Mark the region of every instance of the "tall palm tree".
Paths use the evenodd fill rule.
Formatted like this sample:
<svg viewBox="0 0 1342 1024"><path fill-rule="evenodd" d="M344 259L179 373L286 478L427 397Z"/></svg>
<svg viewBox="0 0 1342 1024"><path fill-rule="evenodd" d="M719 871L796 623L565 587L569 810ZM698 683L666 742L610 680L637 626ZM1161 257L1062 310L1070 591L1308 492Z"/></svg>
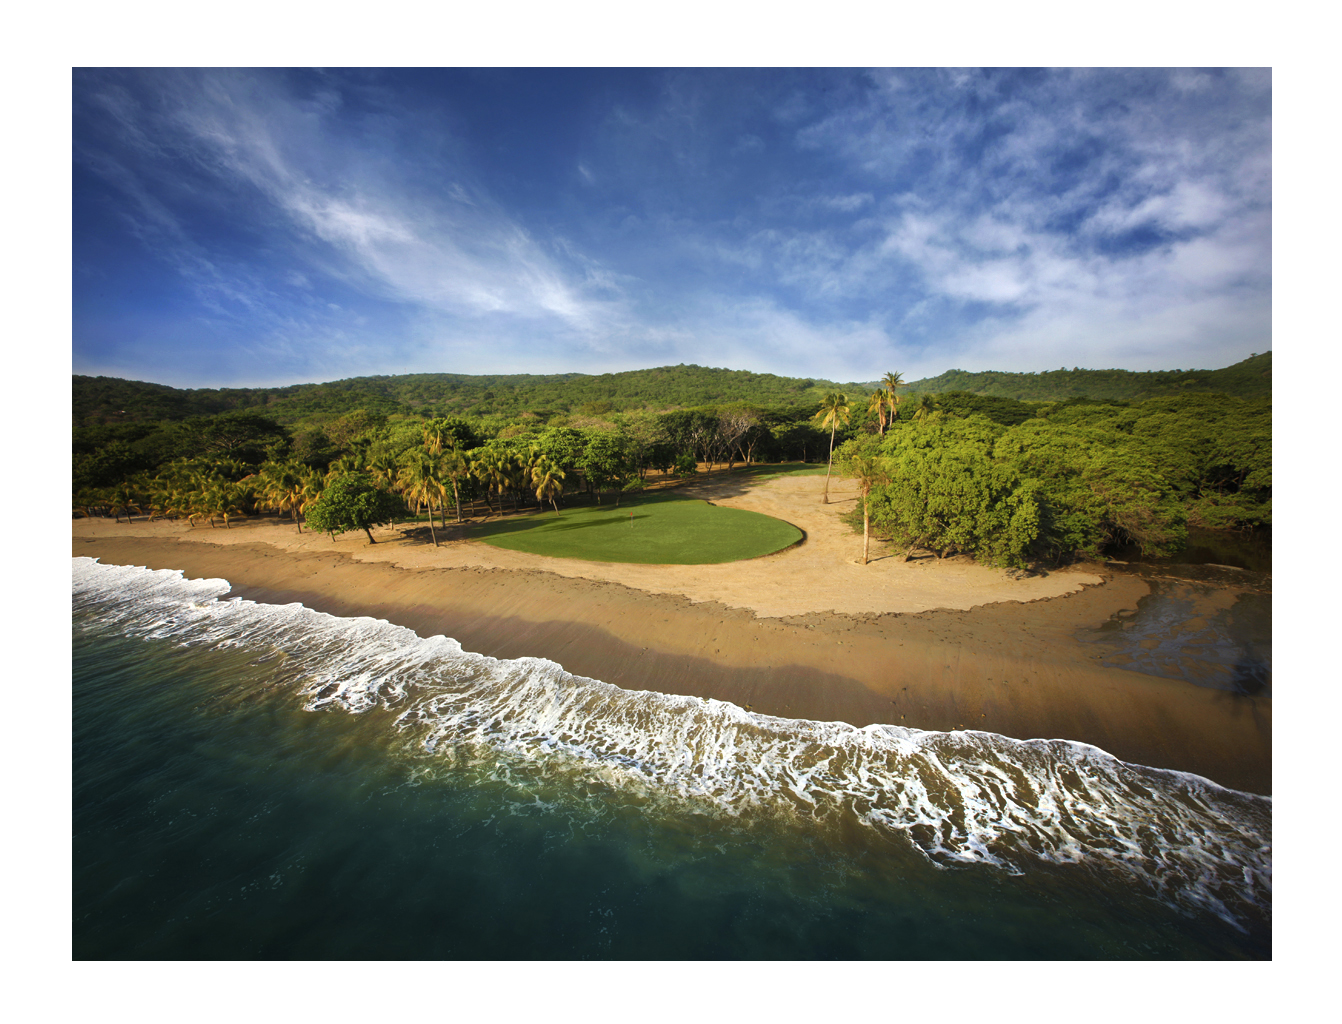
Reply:
<svg viewBox="0 0 1342 1024"><path fill-rule="evenodd" d="M439 455L443 453L446 444L452 440L451 435L446 432L445 425L442 421L430 421L425 423L422 429L425 449L432 455Z"/></svg>
<svg viewBox="0 0 1342 1024"><path fill-rule="evenodd" d="M417 450L410 453L400 473L399 480L403 493L412 500L427 504L429 511L429 523L434 547L438 546L434 524L433 502L435 498L441 499L445 492L440 473L437 459L425 450Z"/></svg>
<svg viewBox="0 0 1342 1024"><path fill-rule="evenodd" d="M294 463L275 463L271 462L263 466L255 481L259 498L256 506L261 509L273 509L279 514L290 513L292 519L297 523L297 513L294 509L294 499L291 493L302 480Z"/></svg>
<svg viewBox="0 0 1342 1024"><path fill-rule="evenodd" d="M886 393L886 402L890 415L889 423L892 425L897 416L900 399L896 392L897 388L906 386L901 373L897 372L888 372L882 380Z"/></svg>
<svg viewBox="0 0 1342 1024"><path fill-rule="evenodd" d="M886 391L879 389L872 392L869 396L867 409L868 413L875 412L878 418L879 432L882 436L885 428L885 414L888 398Z"/></svg>
<svg viewBox="0 0 1342 1024"><path fill-rule="evenodd" d="M869 508L869 498L872 487L889 482L889 475L883 460L873 452L861 452L846 460L845 469L859 481L862 493L864 533L862 563L866 566L869 562L870 521Z"/></svg>
<svg viewBox="0 0 1342 1024"><path fill-rule="evenodd" d="M822 398L819 410L812 419L820 423L821 427L827 426L831 427L831 436L829 454L829 467L827 471L823 501L828 504L828 488L832 471L834 439L838 425L847 425L851 416L851 409L846 395L838 392L829 392Z"/></svg>
<svg viewBox="0 0 1342 1024"><path fill-rule="evenodd" d="M394 457L388 452L384 450L369 457L366 463L366 469L376 484L382 487L390 488L394 486L397 479L400 467Z"/></svg>
<svg viewBox="0 0 1342 1024"><path fill-rule="evenodd" d="M440 463L442 479L451 481L453 491L457 522L462 522L461 508L459 490L459 481L471 475L471 467L470 460L453 446L442 455Z"/></svg>
<svg viewBox="0 0 1342 1024"><path fill-rule="evenodd" d="M491 490L498 488L500 499L499 514L502 515L502 489L506 480L507 469L504 462L507 456L500 452L487 451L474 461L472 468L473 473L486 487L486 501L493 513L493 507L489 499Z"/></svg>
<svg viewBox="0 0 1342 1024"><path fill-rule="evenodd" d="M119 511L124 511L127 516L128 523L132 522L132 511L141 511L136 487L129 481L123 481L110 491L112 510L117 522L119 522Z"/></svg>
<svg viewBox="0 0 1342 1024"><path fill-rule="evenodd" d="M538 457L531 467L531 479L538 501L550 500L558 517L560 515L557 505L557 496L562 493L565 473L558 465L543 457Z"/></svg>
<svg viewBox="0 0 1342 1024"><path fill-rule="evenodd" d="M230 521L232 517L245 515L244 508L247 495L247 489L243 484L224 481L217 486L215 501L217 512L224 520L226 528L231 529Z"/></svg>
<svg viewBox="0 0 1342 1024"><path fill-rule="evenodd" d="M320 498L325 485L325 478L321 471L314 468L308 468L302 476L298 494L298 501L297 510L300 515L305 515L307 509L316 503Z"/></svg>

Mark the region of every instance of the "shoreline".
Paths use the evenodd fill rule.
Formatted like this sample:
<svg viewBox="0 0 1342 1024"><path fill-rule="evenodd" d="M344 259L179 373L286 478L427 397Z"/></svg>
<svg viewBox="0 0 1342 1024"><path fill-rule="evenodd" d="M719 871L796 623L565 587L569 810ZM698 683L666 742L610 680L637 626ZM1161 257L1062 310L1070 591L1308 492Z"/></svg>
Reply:
<svg viewBox="0 0 1342 1024"><path fill-rule="evenodd" d="M689 593L643 589L618 579L623 566L597 579L584 574L594 562L566 566L574 575L553 572L548 559L527 558L530 565L487 564L497 553L468 542L427 550L412 540L353 551L354 544L297 534L271 521L228 531L144 523L125 525L77 520L73 529L72 555L229 580L232 596L276 605L297 601L312 609L342 616L372 615L428 636L445 633L469 650L499 658L545 657L572 673L629 688L723 699L766 715L863 724L889 723L936 731L980 729L1020 739L1063 739L1092 744L1125 761L1198 774L1231 789L1271 794L1271 702L1108 666L1075 634L1132 608L1151 588L1139 577L1060 572L1033 582L1059 592L1028 596L1042 587L1010 587L1018 597L976 602L985 568L952 563L887 566L930 585L906 604L960 588L963 607L906 611L820 610L769 593L754 602L747 572L741 602L703 598L701 592L733 579L729 570ZM805 592L806 573L797 571L802 548L763 560L792 587ZM809 554L827 555L824 536ZM636 566L634 576L668 567ZM437 559L461 564L413 564Z"/></svg>

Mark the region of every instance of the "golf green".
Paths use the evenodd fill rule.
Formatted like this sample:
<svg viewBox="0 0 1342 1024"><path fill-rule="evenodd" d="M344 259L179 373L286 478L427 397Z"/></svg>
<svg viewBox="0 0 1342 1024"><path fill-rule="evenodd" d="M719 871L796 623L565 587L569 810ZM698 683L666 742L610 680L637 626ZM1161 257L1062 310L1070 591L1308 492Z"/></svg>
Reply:
<svg viewBox="0 0 1342 1024"><path fill-rule="evenodd" d="M471 531L471 537L502 548L550 556L598 561L655 564L710 564L748 559L776 552L803 539L802 531L790 524L759 513L712 505L707 501L670 494L645 494L614 507L613 503L562 509L558 517L553 510L481 525Z"/></svg>

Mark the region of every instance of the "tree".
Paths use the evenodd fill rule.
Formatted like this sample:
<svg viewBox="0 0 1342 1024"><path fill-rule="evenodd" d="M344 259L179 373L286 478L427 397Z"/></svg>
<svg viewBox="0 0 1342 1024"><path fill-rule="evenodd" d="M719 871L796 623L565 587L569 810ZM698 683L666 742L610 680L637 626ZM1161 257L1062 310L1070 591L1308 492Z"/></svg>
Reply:
<svg viewBox="0 0 1342 1024"><path fill-rule="evenodd" d="M450 480L453 488L457 522L462 522L459 482L469 477L471 473L470 462L463 453L454 448L445 452L440 461L441 479Z"/></svg>
<svg viewBox="0 0 1342 1024"><path fill-rule="evenodd" d="M867 412L877 414L879 433L883 435L885 427L885 414L888 397L886 391L878 389L870 393L868 400Z"/></svg>
<svg viewBox="0 0 1342 1024"><path fill-rule="evenodd" d="M831 391L822 398L819 411L812 418L821 424L821 427L829 427L831 431L829 454L829 467L827 471L823 501L828 504L828 489L833 466L834 435L839 425L847 425L850 419L851 411L846 394Z"/></svg>
<svg viewBox="0 0 1342 1024"><path fill-rule="evenodd" d="M560 515L556 499L563 489L564 472L558 465L540 455L531 466L531 481L538 501L550 500L558 517Z"/></svg>
<svg viewBox="0 0 1342 1024"><path fill-rule="evenodd" d="M445 492L437 459L426 450L418 450L410 453L399 474L398 482L404 495L417 504L422 503L428 505L431 536L434 546L438 546L433 519L433 500L437 497L441 501Z"/></svg>
<svg viewBox="0 0 1342 1024"><path fill-rule="evenodd" d="M266 464L257 481L260 499L258 507L274 509L279 513L289 512L300 533L299 510L303 503L306 478L305 468L300 463L291 462L280 464Z"/></svg>
<svg viewBox="0 0 1342 1024"><path fill-rule="evenodd" d="M862 494L863 528L863 546L862 565L869 564L870 515L870 495L873 487L889 482L889 472L881 454L879 438L863 435L864 437L851 439L840 448L840 471L859 480Z"/></svg>
<svg viewBox="0 0 1342 1024"><path fill-rule="evenodd" d="M371 533L370 526L389 524L401 512L402 503L396 496L375 486L369 477L359 474L347 474L330 481L320 497L307 511L307 519L310 527L333 534L361 528L367 534L370 545L376 542Z"/></svg>
<svg viewBox="0 0 1342 1024"><path fill-rule="evenodd" d="M889 421L892 425L897 416L900 399L895 390L906 385L900 372L887 372L882 380L886 393L886 405L890 414ZM880 433L884 434L884 427Z"/></svg>
<svg viewBox="0 0 1342 1024"><path fill-rule="evenodd" d="M632 471L627 454L625 440L621 435L608 432L595 432L589 440L579 468L594 489L599 505L601 491L608 487L619 490Z"/></svg>
<svg viewBox="0 0 1342 1024"><path fill-rule="evenodd" d="M397 460L390 451L381 450L370 454L366 462L366 468L376 484L388 489L393 488L398 477L400 468Z"/></svg>
<svg viewBox="0 0 1342 1024"><path fill-rule="evenodd" d="M241 483L222 482L213 493L214 497L215 510L224 520L226 528L231 529L231 518L241 515L245 515L245 507L248 497L248 489Z"/></svg>
<svg viewBox="0 0 1342 1024"><path fill-rule="evenodd" d="M365 468L360 460L354 455L339 458L329 466L326 475L327 481L343 475L356 474L362 474Z"/></svg>
<svg viewBox="0 0 1342 1024"><path fill-rule="evenodd" d="M466 420L454 416L437 418L424 423L423 430L426 444L432 444L431 450L435 455L452 448L464 451L480 446L480 439Z"/></svg>
<svg viewBox="0 0 1342 1024"><path fill-rule="evenodd" d="M472 474L486 486L486 501L492 514L493 507L489 500L490 490L497 489L499 493L499 515L503 515L502 492L507 481L509 470L507 463L509 455L500 449L487 447L478 449L472 460Z"/></svg>
<svg viewBox="0 0 1342 1024"><path fill-rule="evenodd" d="M728 471L731 470L734 460L733 452L738 452L746 462L746 452L741 446L744 439L759 425L760 419L758 411L744 405L734 405L720 410L718 418L718 435L721 447L727 457Z"/></svg>
<svg viewBox="0 0 1342 1024"><path fill-rule="evenodd" d="M915 421L924 421L933 416L939 410L939 403L932 395L924 393L920 395L912 416Z"/></svg>
<svg viewBox="0 0 1342 1024"><path fill-rule="evenodd" d="M674 465L674 476L682 478L693 476L697 473L697 464L693 454L689 453L684 453L676 457Z"/></svg>
<svg viewBox="0 0 1342 1024"><path fill-rule="evenodd" d="M113 513L119 523L119 511L125 511L128 523L132 521L132 511L141 511L139 496L135 487L128 481L123 481L114 487L110 493Z"/></svg>
<svg viewBox="0 0 1342 1024"><path fill-rule="evenodd" d="M1024 566L1040 536L1042 510L1038 486L996 455L996 443L1006 429L981 417L937 419L894 432L880 444L887 482L873 484L868 500L872 520L892 539L907 545L906 561L917 547L931 548L941 557L957 552L968 553L990 564Z"/></svg>
<svg viewBox="0 0 1342 1024"><path fill-rule="evenodd" d="M255 465L262 462L277 445L287 446L289 438L288 432L274 420L251 412L239 411L205 419L190 420L180 426L176 433L177 450L184 455L235 459Z"/></svg>

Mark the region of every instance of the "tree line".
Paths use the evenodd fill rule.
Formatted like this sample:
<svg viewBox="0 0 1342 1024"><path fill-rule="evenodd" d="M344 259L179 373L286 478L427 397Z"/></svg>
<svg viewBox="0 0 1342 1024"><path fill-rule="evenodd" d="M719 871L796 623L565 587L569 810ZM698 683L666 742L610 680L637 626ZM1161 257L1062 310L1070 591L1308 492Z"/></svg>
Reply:
<svg viewBox="0 0 1342 1024"><path fill-rule="evenodd" d="M232 519L269 510L290 518L300 531L304 521L319 529L366 529L373 524L426 513L435 544L435 517L444 524L449 508L460 521L464 505L483 502L491 516L546 504L558 515L566 497L580 492L599 503L642 489L650 471L682 477L758 462L816 459L825 456L824 434L810 422L809 410L777 412L737 403L658 414L616 415L583 427L531 424L487 436L479 419L384 416L358 409L319 428L294 433L270 418L246 411L173 423L106 425L75 430L73 506L85 515L143 515L230 527ZM331 517L335 505L363 510Z"/></svg>
<svg viewBox="0 0 1342 1024"><path fill-rule="evenodd" d="M235 517L269 511L302 522L359 530L366 516L427 516L435 543L437 524L482 505L490 516L544 506L559 515L567 500L614 501L644 486L650 472L686 476L760 462L831 461L831 469L859 479L866 494L850 521L909 549L922 547L944 555L963 552L996 564L1058 563L1100 554L1107 545L1133 542L1155 555L1181 547L1189 527L1244 529L1271 523L1271 401L1210 394L1185 394L1131 402L1078 398L1044 404L962 392L909 394L901 375L892 373L860 397L832 390L813 405L788 410L734 402L656 413L611 411L553 421L522 415L502 424L485 417L389 415L362 408L294 428L250 410L177 421L96 425L74 430L74 506L81 514L141 514L228 526ZM345 505L368 508L332 520L320 509L334 507L336 492ZM341 480L324 507L317 503Z"/></svg>
<svg viewBox="0 0 1342 1024"><path fill-rule="evenodd" d="M863 562L867 561L873 528L904 550L906 559L919 547L944 555L967 553L988 564L1023 567L1099 557L1109 545L1135 543L1148 555L1171 554L1186 544L1188 528L1243 529L1271 525L1271 402L1220 395L1191 394L1130 403L1075 400L1038 406L1032 416L1016 421L1015 410L995 404L986 410L967 409L975 396L918 397L911 416L886 432L858 432L833 453L836 468L859 481L862 496L846 520L863 534ZM843 394L826 398L830 415L840 417L853 406Z"/></svg>
<svg viewBox="0 0 1342 1024"><path fill-rule="evenodd" d="M524 416L552 425L566 425L565 418L746 403L761 408L794 410L813 408L827 392L864 393L880 383L851 384L681 364L612 374L476 375L437 373L363 377L325 383L263 388L178 389L160 384L75 375L72 380L74 427L181 420L230 412L253 412L296 430L362 409L374 415L432 418L449 415L485 419L497 430ZM1158 371L1062 369L1040 373L972 372L957 370L906 384L908 394L963 392L989 397L1033 401L1057 401L1081 397L1127 401L1194 392L1217 392L1243 397L1268 397L1271 389L1271 353L1262 353L1223 369Z"/></svg>

